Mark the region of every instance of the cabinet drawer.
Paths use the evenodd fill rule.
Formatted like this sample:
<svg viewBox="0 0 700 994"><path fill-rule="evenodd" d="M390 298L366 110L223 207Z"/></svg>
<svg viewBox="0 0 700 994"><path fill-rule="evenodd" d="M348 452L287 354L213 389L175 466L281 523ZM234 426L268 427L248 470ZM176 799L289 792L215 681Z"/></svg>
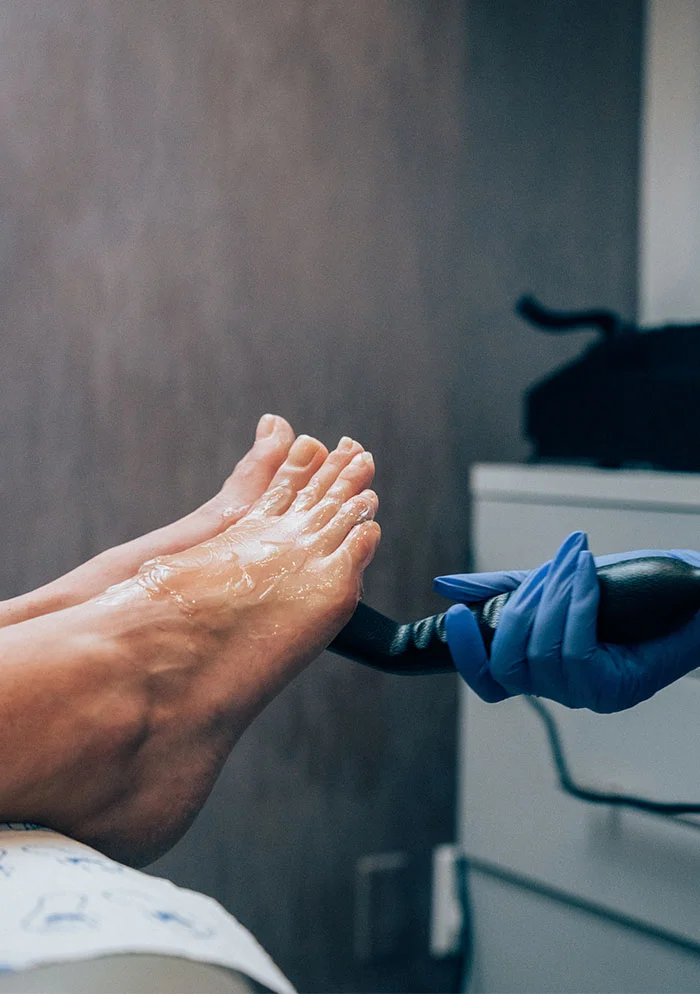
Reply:
<svg viewBox="0 0 700 994"><path fill-rule="evenodd" d="M588 804L567 795L559 789L546 736L538 717L522 698L487 706L465 688L462 713L462 770L460 807L461 841L468 855L502 867L513 873L700 943L700 827L624 808ZM684 679L638 707L618 715L603 716L550 704L558 722L572 773L581 784L649 796L659 800L700 801L700 681Z"/></svg>

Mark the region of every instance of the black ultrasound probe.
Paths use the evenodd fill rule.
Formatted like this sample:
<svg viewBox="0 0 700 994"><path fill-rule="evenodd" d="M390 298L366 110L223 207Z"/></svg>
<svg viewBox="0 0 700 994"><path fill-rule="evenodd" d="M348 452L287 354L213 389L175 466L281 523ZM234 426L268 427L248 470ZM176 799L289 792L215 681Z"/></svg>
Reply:
<svg viewBox="0 0 700 994"><path fill-rule="evenodd" d="M625 644L643 642L666 635L688 622L700 608L700 569L678 559L663 557L647 557L599 567L597 573L600 590L598 621L598 637L600 642ZM394 674L422 674L454 672L455 668L446 639L444 613L401 625L361 602L349 622L329 647L331 651L362 664ZM511 593L507 592L469 606L475 617L488 654L501 612Z"/></svg>

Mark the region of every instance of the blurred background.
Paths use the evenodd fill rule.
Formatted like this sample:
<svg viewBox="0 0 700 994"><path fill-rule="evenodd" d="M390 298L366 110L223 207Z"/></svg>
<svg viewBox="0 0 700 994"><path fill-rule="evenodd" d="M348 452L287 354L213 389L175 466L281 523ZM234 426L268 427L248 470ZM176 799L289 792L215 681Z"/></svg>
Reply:
<svg viewBox="0 0 700 994"><path fill-rule="evenodd" d="M0 593L7 597L39 585L107 547L176 518L213 494L249 445L258 416L271 410L332 446L342 433L355 436L375 454L384 541L366 579L366 600L404 621L439 609L430 578L471 565L469 467L476 462L522 462L529 452L521 427L523 390L535 380L579 353L587 337L556 338L536 334L513 315L513 301L529 290L554 307L610 306L629 320L638 315L645 4L637 0L296 0L40 0L4 0L0 12L0 311L2 315L0 473L3 530ZM182 842L152 870L215 897L249 927L302 991L439 991L458 988L457 959L431 957L427 939L431 852L456 834L458 693L457 677L392 678L326 654L267 709L238 745L202 815ZM357 879L372 854L400 854L402 918L378 955L357 952Z"/></svg>

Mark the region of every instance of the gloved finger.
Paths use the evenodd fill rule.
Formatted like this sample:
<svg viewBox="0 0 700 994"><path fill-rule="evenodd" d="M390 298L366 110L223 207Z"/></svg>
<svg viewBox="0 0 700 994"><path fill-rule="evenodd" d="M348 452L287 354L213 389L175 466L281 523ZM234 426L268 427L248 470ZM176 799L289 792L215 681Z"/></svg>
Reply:
<svg viewBox="0 0 700 994"><path fill-rule="evenodd" d="M619 672L606 648L598 644L597 627L600 593L594 557L587 549L579 553L574 578L562 646L563 663L571 695L577 707L587 707L597 711L601 710L604 702L613 693L617 696L616 684Z"/></svg>
<svg viewBox="0 0 700 994"><path fill-rule="evenodd" d="M543 588L533 625L528 648L528 654L533 693L567 704L571 703L570 693L562 658L562 646L574 579L579 555L582 550L587 549L587 538L584 532L573 532L562 544L554 558Z"/></svg>
<svg viewBox="0 0 700 994"><path fill-rule="evenodd" d="M675 549L670 551L672 556L680 559L693 566L700 567L700 552L692 550L679 550Z"/></svg>
<svg viewBox="0 0 700 994"><path fill-rule="evenodd" d="M469 608L461 604L452 606L447 612L445 621L447 641L455 666L462 677L475 693L488 703L495 703L509 697L509 693L494 680L490 673L489 662L475 618Z"/></svg>
<svg viewBox="0 0 700 994"><path fill-rule="evenodd" d="M547 562L534 570L515 592L511 596L505 605L499 619L491 648L490 672L495 681L512 694L531 694L531 681L527 655L528 643L542 591L551 563Z"/></svg>
<svg viewBox="0 0 700 994"><path fill-rule="evenodd" d="M600 592L594 558L588 550L583 550L578 554L563 642L563 653L566 658L584 659L592 655L598 647L597 630L598 611Z"/></svg>
<svg viewBox="0 0 700 994"><path fill-rule="evenodd" d="M634 706L684 675L700 663L700 614L682 628L661 639L650 640L633 646L600 645L597 638L597 618L599 602L599 588L594 564L588 552L580 555L566 628L563 651L573 693L580 705L600 713L616 712ZM684 558L687 550L681 550Z"/></svg>
<svg viewBox="0 0 700 994"><path fill-rule="evenodd" d="M652 640L630 647L626 647L628 652L633 653L645 674L645 690L639 701L651 696L659 690L700 666L700 612L685 625L663 638Z"/></svg>
<svg viewBox="0 0 700 994"><path fill-rule="evenodd" d="M447 575L438 577L433 581L433 588L435 592L452 600L467 603L482 601L501 593L514 590L526 579L530 572L526 570L511 570L497 572Z"/></svg>

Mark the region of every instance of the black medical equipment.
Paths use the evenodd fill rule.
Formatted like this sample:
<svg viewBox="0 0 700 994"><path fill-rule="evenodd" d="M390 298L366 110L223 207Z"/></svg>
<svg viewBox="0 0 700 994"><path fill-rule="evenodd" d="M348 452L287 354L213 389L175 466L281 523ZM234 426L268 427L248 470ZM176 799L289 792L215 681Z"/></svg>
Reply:
<svg viewBox="0 0 700 994"><path fill-rule="evenodd" d="M598 637L602 642L630 644L664 636L689 621L700 609L700 569L676 558L652 556L610 564L597 569L600 594L598 617ZM396 674L421 674L455 672L446 639L444 613L406 624L399 624L360 602L353 617L330 646L331 651L374 668ZM526 698L545 726L560 786L565 792L590 803L619 805L667 816L700 813L700 802L668 803L621 793L595 791L577 784L569 771L554 718L548 708L534 698ZM487 653L491 646L500 615L511 593L504 593L469 606L475 616Z"/></svg>
<svg viewBox="0 0 700 994"><path fill-rule="evenodd" d="M667 557L646 557L607 565L597 569L600 592L598 619L598 635L600 642L630 644L664 636L689 621L700 608L700 570L679 559ZM361 602L354 615L330 646L331 651L374 668L397 674L423 674L455 671L446 638L444 613L405 624L399 624ZM500 614L511 593L504 593L469 606L476 618L487 652L490 648Z"/></svg>
<svg viewBox="0 0 700 994"><path fill-rule="evenodd" d="M700 324L670 325L644 330L607 310L557 312L548 310L531 297L523 297L516 306L517 313L542 331L558 334L593 327L602 335L582 355L532 386L525 394L525 431L533 446L533 460L585 461L603 467L642 465L674 471L700 471Z"/></svg>

